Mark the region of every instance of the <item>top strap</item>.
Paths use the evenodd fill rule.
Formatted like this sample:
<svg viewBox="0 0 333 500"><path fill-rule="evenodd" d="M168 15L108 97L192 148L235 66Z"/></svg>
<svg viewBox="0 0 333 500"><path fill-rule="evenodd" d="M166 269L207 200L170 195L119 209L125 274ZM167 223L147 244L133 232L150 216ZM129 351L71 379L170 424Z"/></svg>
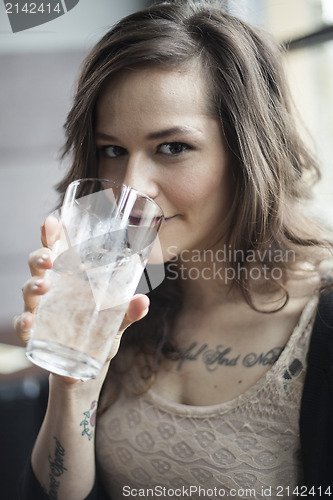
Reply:
<svg viewBox="0 0 333 500"><path fill-rule="evenodd" d="M308 366L304 386L300 417L300 433L304 474L305 484L308 488L329 487L333 488L333 291L323 292L320 298L311 338L308 355Z"/></svg>

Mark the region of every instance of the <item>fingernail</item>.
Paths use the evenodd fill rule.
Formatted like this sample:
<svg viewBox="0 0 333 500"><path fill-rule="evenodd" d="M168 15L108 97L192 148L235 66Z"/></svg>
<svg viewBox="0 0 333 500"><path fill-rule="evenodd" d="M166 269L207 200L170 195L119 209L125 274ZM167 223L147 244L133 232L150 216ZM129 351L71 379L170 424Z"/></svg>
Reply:
<svg viewBox="0 0 333 500"><path fill-rule="evenodd" d="M44 280L40 278L41 279L37 279L34 283L32 287L33 290L37 290L38 289L43 285L44 281Z"/></svg>
<svg viewBox="0 0 333 500"><path fill-rule="evenodd" d="M39 257L37 262L40 264L44 264L48 259L49 258L49 254L45 254L47 253L43 254Z"/></svg>
<svg viewBox="0 0 333 500"><path fill-rule="evenodd" d="M21 330L29 330L29 329L26 324L26 317L25 319L24 317L20 319L20 322Z"/></svg>

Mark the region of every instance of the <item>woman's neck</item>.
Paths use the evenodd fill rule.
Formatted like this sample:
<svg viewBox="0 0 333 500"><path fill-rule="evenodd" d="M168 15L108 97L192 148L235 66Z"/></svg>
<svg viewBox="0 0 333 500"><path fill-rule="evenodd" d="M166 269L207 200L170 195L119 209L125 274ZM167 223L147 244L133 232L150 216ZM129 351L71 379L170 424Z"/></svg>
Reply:
<svg viewBox="0 0 333 500"><path fill-rule="evenodd" d="M223 262L192 260L188 262L178 262L174 270L174 274L177 278L181 288L184 300L184 304L189 303L193 306L202 309L217 303L243 300L243 296L241 290L236 284L235 279L228 275L230 271Z"/></svg>

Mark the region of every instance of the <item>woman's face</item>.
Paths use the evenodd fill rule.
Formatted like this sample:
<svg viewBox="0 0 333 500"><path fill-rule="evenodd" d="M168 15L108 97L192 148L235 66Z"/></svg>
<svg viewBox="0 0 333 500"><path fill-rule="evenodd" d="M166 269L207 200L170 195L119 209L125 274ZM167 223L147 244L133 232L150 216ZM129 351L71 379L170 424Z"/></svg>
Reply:
<svg viewBox="0 0 333 500"><path fill-rule="evenodd" d="M231 205L230 166L231 155L226 145L219 120L208 114L207 95L207 84L198 65L193 64L183 71L164 70L160 68L151 68L124 71L106 84L97 102L96 117L96 142L99 153L99 176L127 184L153 198L163 210L166 220L159 234L165 262L178 254L210 248L221 236L227 228L225 219Z"/></svg>

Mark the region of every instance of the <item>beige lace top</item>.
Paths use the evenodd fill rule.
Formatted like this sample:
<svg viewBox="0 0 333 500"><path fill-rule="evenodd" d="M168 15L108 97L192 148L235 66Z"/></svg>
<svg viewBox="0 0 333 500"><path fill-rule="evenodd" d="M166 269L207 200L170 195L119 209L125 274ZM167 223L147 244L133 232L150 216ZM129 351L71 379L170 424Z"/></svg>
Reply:
<svg viewBox="0 0 333 500"><path fill-rule="evenodd" d="M212 406L192 406L174 403L161 397L151 390L140 396L128 396L124 394L100 418L97 429L97 460L106 487L113 500L131 498L136 494L142 498L179 498L203 498L218 499L229 493L235 498L267 498L286 497L298 485L302 485L299 433L299 412L306 365L306 355L318 299L314 296L305 308L285 348L276 362L255 385L233 400Z"/></svg>

